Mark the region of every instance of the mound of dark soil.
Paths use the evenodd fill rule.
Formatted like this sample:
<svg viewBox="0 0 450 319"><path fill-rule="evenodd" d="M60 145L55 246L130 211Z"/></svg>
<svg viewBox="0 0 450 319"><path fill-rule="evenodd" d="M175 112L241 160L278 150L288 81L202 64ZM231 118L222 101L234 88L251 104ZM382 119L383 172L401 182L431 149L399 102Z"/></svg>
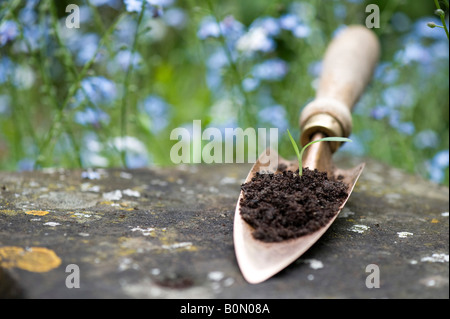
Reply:
<svg viewBox="0 0 450 319"><path fill-rule="evenodd" d="M303 168L303 176L298 176L298 170L294 172L285 170L274 174L263 174L257 173L250 182L246 183L241 186L244 195L240 202L241 208L240 212L243 219L254 228L253 234L254 238L267 242L277 242L302 236L313 232L325 225L336 214L347 195L347 186L339 180L330 180L325 172Z"/></svg>

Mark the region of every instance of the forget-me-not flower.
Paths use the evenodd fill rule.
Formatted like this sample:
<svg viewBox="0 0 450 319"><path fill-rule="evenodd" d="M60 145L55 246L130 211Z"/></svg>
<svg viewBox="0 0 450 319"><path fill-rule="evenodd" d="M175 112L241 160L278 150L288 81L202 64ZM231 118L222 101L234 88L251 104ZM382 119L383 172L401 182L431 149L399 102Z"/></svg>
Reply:
<svg viewBox="0 0 450 319"><path fill-rule="evenodd" d="M6 20L0 23L0 47L2 47L7 44L6 43L15 39L19 34L19 30L16 23L10 20Z"/></svg>

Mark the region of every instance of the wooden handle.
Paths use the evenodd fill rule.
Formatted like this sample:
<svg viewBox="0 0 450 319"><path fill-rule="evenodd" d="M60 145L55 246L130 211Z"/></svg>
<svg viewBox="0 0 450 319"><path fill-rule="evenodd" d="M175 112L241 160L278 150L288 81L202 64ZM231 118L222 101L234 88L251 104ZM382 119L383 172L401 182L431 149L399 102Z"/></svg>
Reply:
<svg viewBox="0 0 450 319"><path fill-rule="evenodd" d="M329 45L324 57L321 76L315 100L310 103L303 109L300 119L300 126L302 131L301 141L303 145L309 142L314 133L321 132L331 136L342 136L347 137L351 134L352 125L351 110L358 100L371 78L380 53L380 46L377 38L373 32L362 26L349 26L340 33ZM334 152L340 144L335 144Z"/></svg>

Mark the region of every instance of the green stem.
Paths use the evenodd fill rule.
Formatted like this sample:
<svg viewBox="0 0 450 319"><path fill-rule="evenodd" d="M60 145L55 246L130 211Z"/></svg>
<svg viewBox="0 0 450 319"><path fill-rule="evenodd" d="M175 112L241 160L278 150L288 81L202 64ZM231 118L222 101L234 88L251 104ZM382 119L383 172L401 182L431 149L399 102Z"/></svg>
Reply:
<svg viewBox="0 0 450 319"><path fill-rule="evenodd" d="M210 10L219 28L220 34L219 38L222 46L225 52L228 62L236 80L238 83L238 89L244 100L243 111L241 106L241 111L244 117L244 123L254 127L255 122L253 117L249 115L254 113L251 111L252 106L249 97L247 93L244 89L242 84L243 80L236 63L233 59L232 54L228 45L227 45L225 36L220 24L220 22L216 13L213 5L211 1L212 0L208 0L207 2Z"/></svg>
<svg viewBox="0 0 450 319"><path fill-rule="evenodd" d="M1 10L0 13L4 13L0 16L0 25L1 25L3 21L9 18L9 17L20 4L20 0L13 0L15 1L5 2L5 4L4 4L6 8Z"/></svg>
<svg viewBox="0 0 450 319"><path fill-rule="evenodd" d="M16 107L21 114L20 117L24 120L26 129L31 137L33 141L34 145L38 145L39 143L37 136L34 130L34 127L31 122L30 118L31 114L24 109L23 105L19 102L20 103L15 103ZM13 21L15 21L19 29L19 38L24 41L27 48L28 52L32 52L31 48L31 44L30 44L28 39L24 35L24 31L22 26L18 20L16 15L13 13L11 13ZM39 68L42 66L35 54L31 54L31 58L32 62ZM16 90L11 87L10 89L12 93L14 99L16 95ZM46 85L44 80L44 90Z"/></svg>
<svg viewBox="0 0 450 319"><path fill-rule="evenodd" d="M445 15L444 14L440 15L440 17L441 20L443 25L443 29L445 30L448 40L450 39L449 36L449 32L446 25L445 19ZM435 4L437 8L437 9L441 9L442 10L441 8L438 0L434 0Z"/></svg>
<svg viewBox="0 0 450 319"><path fill-rule="evenodd" d="M133 69L133 58L136 51L138 41L139 33L139 28L143 19L145 9L146 1L143 1L140 13L138 19L134 36L133 40L132 47L130 54L130 60L125 76L123 84L123 94L121 104L121 160L124 167L127 167L126 158L126 149L124 143L124 139L127 134L127 102L129 90L129 86Z"/></svg>
<svg viewBox="0 0 450 319"><path fill-rule="evenodd" d="M315 143L326 141L345 142L352 142L352 140L347 138L341 137L327 137L312 141L308 143L299 151L297 144L290 133L288 129L287 131L290 139L296 153L298 159L299 167L299 176L302 176L302 167L303 169L302 160L303 154L306 149L307 148L311 145Z"/></svg>
<svg viewBox="0 0 450 319"><path fill-rule="evenodd" d="M125 16L125 14L121 14L112 24L105 33L100 40L97 49L94 53L91 59L84 65L82 69L77 75L75 80L69 88L66 97L56 113L48 131L47 135L44 140L41 144L39 148L40 156L36 162L36 165L40 164L44 158L45 154L47 150L53 143L53 139L61 134L62 129L60 123L64 115L64 111L71 100L79 88L82 80L94 62L98 52L105 42L108 37L115 29L117 25ZM57 28L55 31L57 32Z"/></svg>
<svg viewBox="0 0 450 319"><path fill-rule="evenodd" d="M101 18L97 10L97 7L96 7L92 5L90 0L86 0L86 2L90 10L93 14L94 24L95 22L96 28L100 31L98 32L103 33L105 32L105 28Z"/></svg>
<svg viewBox="0 0 450 319"><path fill-rule="evenodd" d="M12 107L11 109L13 129L12 130L14 150L14 163L18 163L22 156L23 149L22 148L23 142L22 144L23 138L22 133L20 129L20 114L18 114L18 110L16 107ZM10 84L9 83L9 87L11 94L14 98L15 100L16 93L15 95L16 89Z"/></svg>

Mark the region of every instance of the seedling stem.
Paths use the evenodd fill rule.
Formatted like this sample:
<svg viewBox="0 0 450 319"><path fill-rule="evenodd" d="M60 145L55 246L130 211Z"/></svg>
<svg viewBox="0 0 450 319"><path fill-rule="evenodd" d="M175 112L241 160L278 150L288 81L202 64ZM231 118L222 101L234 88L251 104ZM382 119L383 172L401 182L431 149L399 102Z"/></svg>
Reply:
<svg viewBox="0 0 450 319"><path fill-rule="evenodd" d="M312 141L305 145L300 151L297 145L297 144L290 133L288 129L287 131L290 139L296 153L298 159L299 167L299 176L302 176L302 168L303 168L302 164L302 160L303 154L306 149L306 148L315 143L325 141L349 142L352 142L352 140L347 138L341 137L327 137Z"/></svg>

